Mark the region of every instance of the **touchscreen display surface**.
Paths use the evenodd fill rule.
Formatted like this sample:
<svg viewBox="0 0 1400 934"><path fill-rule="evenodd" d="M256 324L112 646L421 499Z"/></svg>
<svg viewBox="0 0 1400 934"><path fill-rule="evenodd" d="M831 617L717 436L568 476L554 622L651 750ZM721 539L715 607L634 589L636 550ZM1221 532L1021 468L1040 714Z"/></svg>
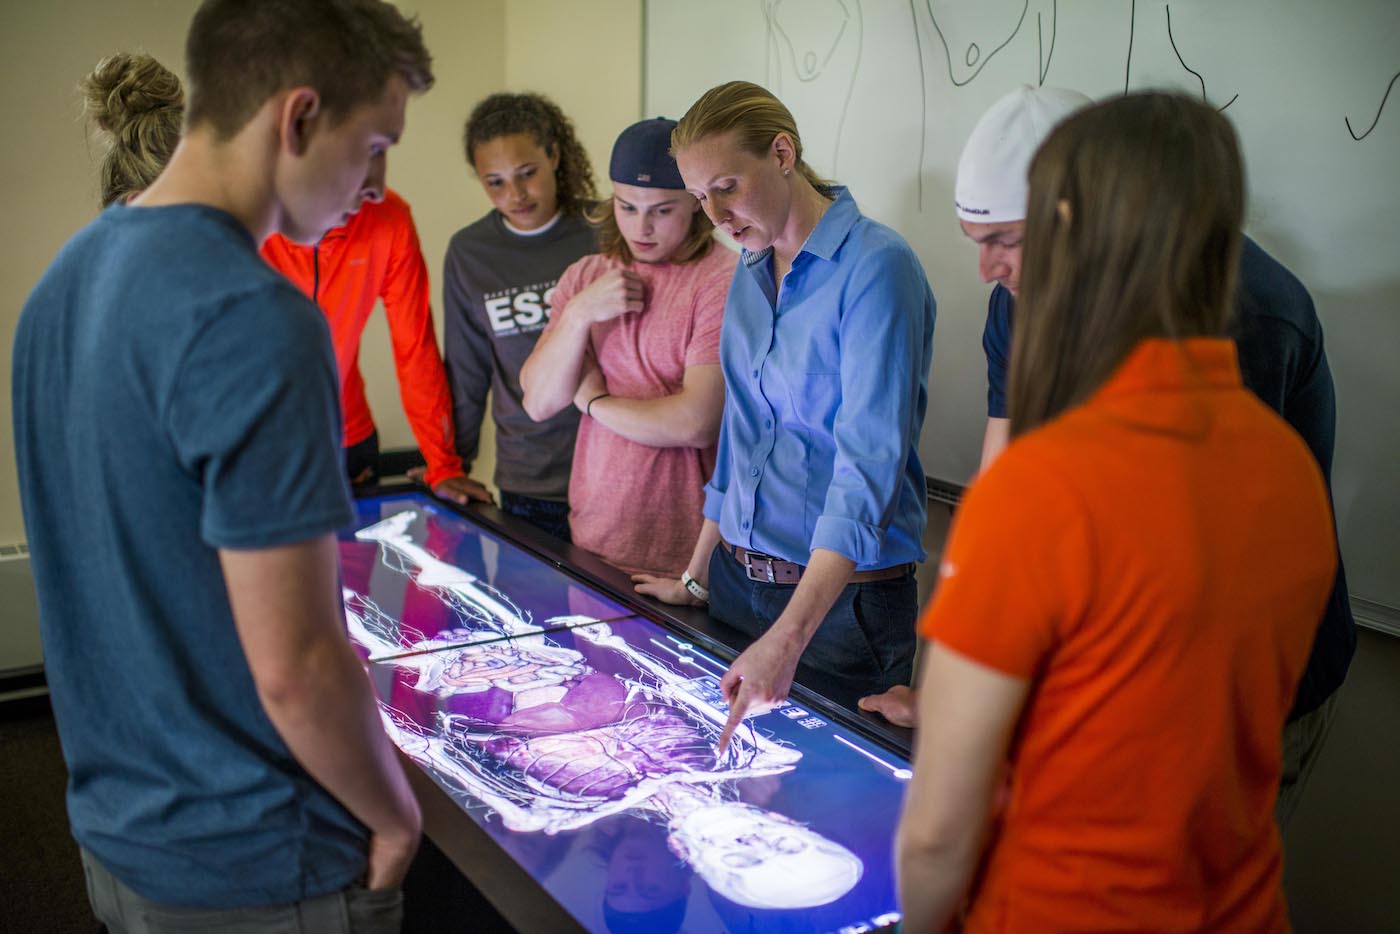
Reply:
<svg viewBox="0 0 1400 934"><path fill-rule="evenodd" d="M508 540L416 493L358 499L356 529L342 532L339 545L343 586L348 600L353 593L396 623L402 632L384 652L396 654L408 646L452 632L451 639L470 643L566 627L580 620L611 620L632 616L634 611L619 605ZM504 598L509 607L464 606L454 595L453 582L461 578L485 585L481 592ZM411 548L385 548L376 535L403 535ZM433 563L426 576L416 559L429 556ZM381 650L360 646L371 660L380 658Z"/></svg>
<svg viewBox="0 0 1400 934"><path fill-rule="evenodd" d="M890 853L909 762L795 702L747 720L722 756L715 745L728 711L717 686L726 664L655 621L637 615L503 538L416 493L360 499L356 527L341 534L346 621L352 638L370 664L384 723L394 741L588 931L870 931L898 921Z"/></svg>

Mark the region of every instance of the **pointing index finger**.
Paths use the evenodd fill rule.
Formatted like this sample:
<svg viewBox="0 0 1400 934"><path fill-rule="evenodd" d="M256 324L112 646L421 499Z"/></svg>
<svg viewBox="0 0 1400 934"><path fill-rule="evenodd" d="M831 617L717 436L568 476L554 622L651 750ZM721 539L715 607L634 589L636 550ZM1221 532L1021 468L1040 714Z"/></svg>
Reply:
<svg viewBox="0 0 1400 934"><path fill-rule="evenodd" d="M741 687L735 700L731 705L730 714L718 741L717 752L722 755L727 748L735 730L744 718L748 705L748 699Z"/></svg>

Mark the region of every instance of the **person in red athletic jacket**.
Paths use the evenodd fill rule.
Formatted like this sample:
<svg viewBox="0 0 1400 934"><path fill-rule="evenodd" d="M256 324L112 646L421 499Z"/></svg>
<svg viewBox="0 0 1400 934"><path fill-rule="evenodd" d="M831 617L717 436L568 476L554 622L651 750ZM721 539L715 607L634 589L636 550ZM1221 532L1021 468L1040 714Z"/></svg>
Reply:
<svg viewBox="0 0 1400 934"><path fill-rule="evenodd" d="M380 445L357 362L362 334L377 301L382 300L387 315L403 407L427 466L425 481L436 493L458 501L491 500L483 486L466 477L455 449L451 401L432 322L427 271L408 204L397 194L383 185L383 158L379 158L378 199L367 200L362 207L313 246L297 245L276 234L263 243L261 255L315 301L327 317L340 378L346 464L350 478L358 484L373 480Z"/></svg>

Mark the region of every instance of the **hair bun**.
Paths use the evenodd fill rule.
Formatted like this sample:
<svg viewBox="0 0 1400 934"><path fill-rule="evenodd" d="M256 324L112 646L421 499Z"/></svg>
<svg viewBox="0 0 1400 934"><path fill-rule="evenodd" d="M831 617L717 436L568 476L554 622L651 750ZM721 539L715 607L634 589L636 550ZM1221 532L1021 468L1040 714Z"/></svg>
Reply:
<svg viewBox="0 0 1400 934"><path fill-rule="evenodd" d="M184 96L180 79L147 53L120 53L102 60L78 85L84 101L84 117L95 130L104 153L100 173L101 202L104 207L117 200L125 200L150 185L157 178L179 142L184 110Z"/></svg>
<svg viewBox="0 0 1400 934"><path fill-rule="evenodd" d="M144 115L172 108L183 109L183 91L178 77L147 53L119 53L102 60L80 83L86 116L99 128L114 135L120 135L129 124Z"/></svg>

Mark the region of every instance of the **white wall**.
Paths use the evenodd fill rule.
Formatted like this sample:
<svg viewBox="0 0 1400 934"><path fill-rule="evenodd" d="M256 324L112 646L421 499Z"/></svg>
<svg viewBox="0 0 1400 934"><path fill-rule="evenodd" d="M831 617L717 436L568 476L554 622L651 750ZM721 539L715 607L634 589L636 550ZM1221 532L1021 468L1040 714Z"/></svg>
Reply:
<svg viewBox="0 0 1400 934"><path fill-rule="evenodd" d="M1370 125L1400 63L1393 38L1400 30L1400 3L1390 0L1321 4L1300 0L1258 0L1189 4L1164 0L991 3L975 0L911 5L852 0L799 4L777 0L709 0L701 17L690 0L647 0L645 90L647 106L681 110L712 84L741 77L767 85L792 108L814 167L847 183L865 212L897 229L920 254L939 304L921 455L928 474L963 483L976 468L985 418L985 362L980 343L989 288L976 275L975 250L958 229L951 205L956 164L968 132L989 105L1015 86L1040 80L1103 98L1130 88L1171 87L1199 95L1202 84L1182 63L1200 72L1207 98L1233 122L1242 143L1251 197L1246 231L1310 287L1323 327L1339 405L1333 481L1338 526L1352 595L1400 608L1400 414L1400 374L1395 353L1400 341L1400 87L1391 93L1372 134L1359 142L1347 133L1347 118L1359 135Z"/></svg>
<svg viewBox="0 0 1400 934"><path fill-rule="evenodd" d="M572 120L592 161L600 192L606 192L607 161L615 134L641 116L641 0L504 0L483 26L481 8L490 4L438 2L420 4L426 33L437 64L439 84L410 114L410 137L401 147L406 153L391 163L390 182L413 204L434 289L434 306L441 335L441 267L447 241L453 232L480 216L490 207L466 163L462 148L463 123L479 97L497 90L538 91L554 99ZM383 448L415 445L400 405L383 315L374 316L365 335L360 362ZM489 421L483 428L480 453L472 474L488 483L494 470L495 434ZM447 68L472 70L471 76L447 89ZM420 149L426 152L420 163L411 161ZM475 92L467 96L457 89L469 86Z"/></svg>
<svg viewBox="0 0 1400 934"><path fill-rule="evenodd" d="M25 298L62 243L99 210L95 167L80 119L81 103L75 86L100 58L122 49L145 49L176 71L183 68L183 39L192 4L178 0L143 0L139 3L104 3L97 0L48 0L42 3L0 3L0 113L4 113L8 144L0 148L0 177L6 180L8 221L0 232L0 419L0 543L23 540L11 426L11 349L14 329Z"/></svg>
<svg viewBox="0 0 1400 934"><path fill-rule="evenodd" d="M500 88L538 90L555 98L575 122L594 162L601 191L607 192L606 166L612 140L620 129L642 115L643 0L402 0L399 5L421 17L438 76L437 87L411 104L406 138L390 157L390 182L412 203L432 279L435 310L440 310L440 263L449 236L489 207L460 152L462 123L474 101ZM11 135L0 157L0 176L9 181L9 222L0 237L0 456L0 543L24 539L17 492L10 421L10 345L18 312L32 285L63 241L96 212L95 161L79 118L76 82L100 57L122 49L143 48L180 71L184 31L195 5L191 0L52 0L0 5L0 101ZM1338 513L1354 592L1392 606L1400 603L1400 564L1390 531L1397 499L1395 398L1396 295L1394 277L1356 295L1350 261L1317 266L1308 259L1320 234L1315 225L1285 229L1278 219L1291 202L1307 202L1309 192L1256 196L1255 235L1313 286L1327 329L1340 406L1336 484ZM1296 81L1325 69L1346 77L1355 92L1337 97L1335 104L1369 123L1388 72L1366 81L1365 43L1333 49L1333 29L1286 29L1287 24L1323 15L1293 1L1284 15L1255 24L1257 44L1287 50L1287 34L1313 32L1315 55L1278 74ZM680 71L695 72L735 57L762 57L766 38L737 35L715 16L697 18L689 5L665 37L701 57L697 69L664 68L676 58L653 62L653 82ZM383 317L375 315L365 336L361 362L384 446L413 444L400 404ZM951 355L949 338L975 336L974 313L941 299L971 254L959 243L933 264L940 295L940 367L962 383L977 376L976 349ZM946 396L930 410L947 452L929 470L959 479L975 456L976 419L949 412ZM1335 255L1344 259L1397 248L1395 213L1362 212L1367 222L1338 230ZM899 46L865 49L864 67L889 69L917 47L912 30ZM997 71L1035 51L1012 44L990 64L980 82L1026 78ZM1384 112L1368 149L1393 155L1396 112ZM925 201L946 200L951 178L925 164ZM1080 69L1072 34L1064 35L1052 67ZM1295 141L1279 138L1270 150L1280 167L1299 163ZM494 462L494 437L488 429L475 474L489 478ZM1252 156L1256 185L1281 173ZM1366 2L1349 21L1357 26L1385 4ZM1275 82L1279 96L1313 94L1309 87ZM1254 114L1242 101L1232 108L1247 134ZM872 110L853 109L850 127L869 128ZM926 139L930 150L952 146L936 126ZM1225 71L1217 79L1255 88L1254 78ZM1394 199L1399 182L1393 170L1378 197ZM917 25L924 50L936 52L928 24ZM919 224L932 222L906 197L903 215L913 211ZM845 175L852 144L846 141L838 170ZM929 58L928 91L933 95L936 58ZM725 41L700 41L708 29ZM847 0L840 7L859 11L860 4ZM793 94L811 87L791 81ZM1162 4L1138 4L1148 13ZM1099 4L1106 17L1121 14Z"/></svg>
<svg viewBox="0 0 1400 934"><path fill-rule="evenodd" d="M440 267L449 236L490 207L460 150L463 124L472 105L485 95L506 88L539 90L554 97L574 120L602 178L615 133L640 116L641 0L599 0L585 4L559 0L402 0L398 5L421 18L438 80L432 91L410 102L405 140L390 154L389 182L412 204L430 274L440 334ZM10 143L0 153L0 176L8 180L8 222L0 234L0 489L0 543L23 540L10 418L10 349L19 312L31 288L63 242L97 213L96 152L88 145L75 84L101 57L125 49L144 49L182 74L184 36L196 3L187 0L48 0L0 4L0 110L5 114ZM382 441L387 448L414 444L400 404L383 315L374 315L363 340L361 363ZM489 478L494 462L494 433L486 431L476 475Z"/></svg>

